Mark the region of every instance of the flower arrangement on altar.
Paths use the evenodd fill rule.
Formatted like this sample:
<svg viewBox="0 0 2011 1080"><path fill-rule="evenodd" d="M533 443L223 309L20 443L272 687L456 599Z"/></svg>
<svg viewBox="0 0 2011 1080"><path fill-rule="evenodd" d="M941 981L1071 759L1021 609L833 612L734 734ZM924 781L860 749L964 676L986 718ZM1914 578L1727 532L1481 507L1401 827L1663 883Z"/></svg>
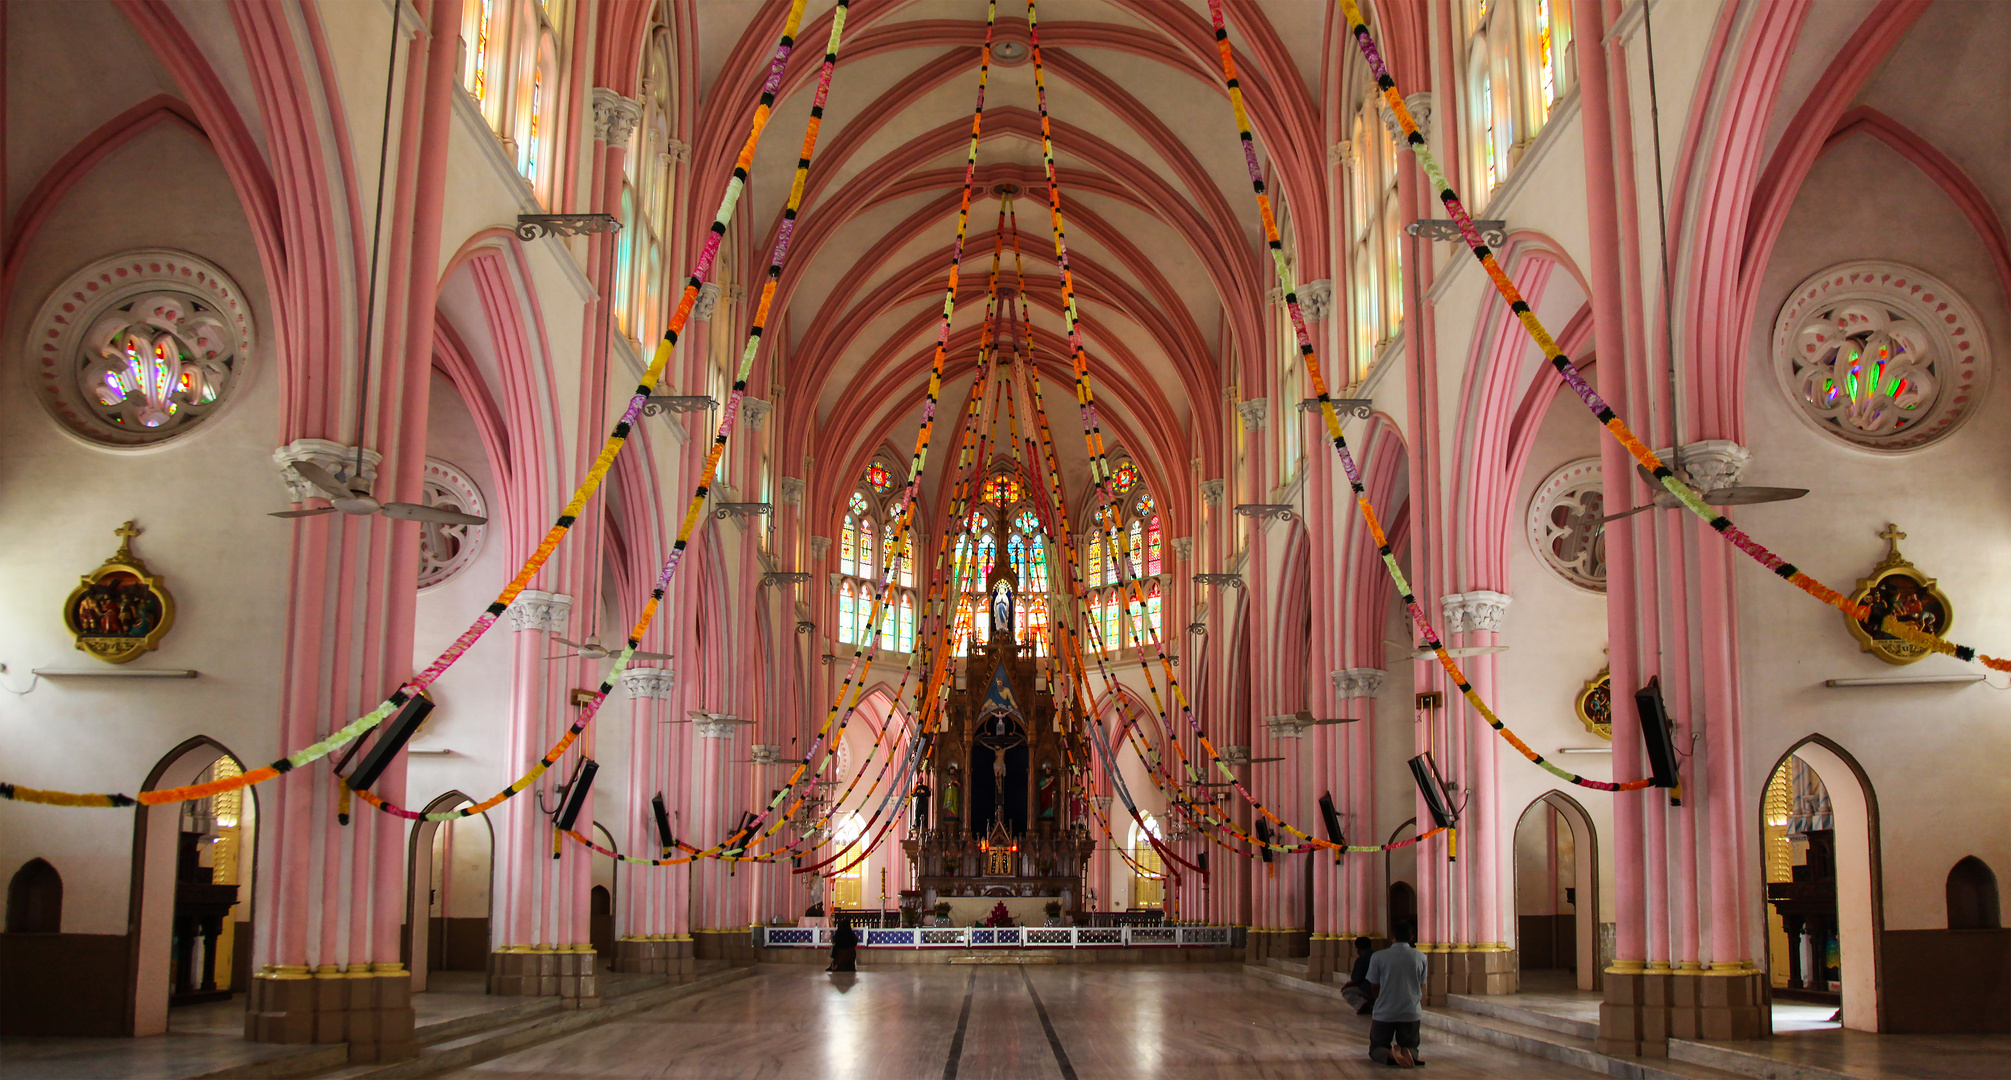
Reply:
<svg viewBox="0 0 2011 1080"><path fill-rule="evenodd" d="M1013 925L1012 917L1003 901L999 901L989 915L985 925L989 927L1009 927Z"/></svg>

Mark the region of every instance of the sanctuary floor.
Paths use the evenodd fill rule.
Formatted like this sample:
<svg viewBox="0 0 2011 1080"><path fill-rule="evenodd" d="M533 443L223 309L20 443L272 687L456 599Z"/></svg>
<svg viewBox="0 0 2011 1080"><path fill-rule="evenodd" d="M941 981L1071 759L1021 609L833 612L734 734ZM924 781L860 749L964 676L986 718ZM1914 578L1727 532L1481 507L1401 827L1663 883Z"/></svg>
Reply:
<svg viewBox="0 0 2011 1080"><path fill-rule="evenodd" d="M628 1019L520 1051L447 1076L470 1080L497 1080L502 1077L582 1078L814 1076L831 1080L1061 1080L1103 1078L1381 1078L1395 1071L1366 1059L1367 1020L1338 1011L1331 1002L1243 974L1241 966L1023 965L889 965L837 976L806 965L763 965L748 979ZM1430 1077L1552 1078L1601 1075L1425 1029L1423 1051Z"/></svg>

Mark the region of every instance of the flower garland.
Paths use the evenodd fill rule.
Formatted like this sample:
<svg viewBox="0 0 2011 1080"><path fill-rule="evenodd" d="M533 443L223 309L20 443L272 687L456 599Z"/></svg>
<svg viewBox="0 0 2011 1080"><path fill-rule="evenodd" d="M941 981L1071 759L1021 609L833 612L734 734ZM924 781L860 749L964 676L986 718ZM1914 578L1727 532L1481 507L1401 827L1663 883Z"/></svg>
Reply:
<svg viewBox="0 0 2011 1080"><path fill-rule="evenodd" d="M448 821L485 812L532 786L567 750L594 718L634 656L658 609L683 558L720 460L737 424L739 408L762 335L776 283L789 251L793 228L816 143L848 11L849 0L839 0L832 14L831 30L780 231L734 383L693 494L667 558L640 613L612 667L561 738L528 771L488 799L450 810L427 813L401 807L367 790L356 792L357 797L379 810L407 820ZM743 184L753 147L750 140L736 166L733 184ZM707 241L707 252L715 251L726 222L720 217ZM699 280L694 274L678 313L682 316ZM673 320L673 333L659 349L660 354L674 343L675 329L681 329L682 318ZM779 68L771 68L771 79L779 78ZM640 407L632 401L630 413Z"/></svg>
<svg viewBox="0 0 2011 1080"><path fill-rule="evenodd" d="M1649 449L1586 382L1578 368L1569 360L1497 262L1428 147L1383 60L1356 0L1338 0L1380 92L1404 133L1406 143L1459 228L1462 238L1525 330L1565 382L1600 423L1669 492L1710 528L1766 569L1811 596L1862 623L1871 617L1870 605L1854 603L1848 597L1807 574L1764 547L1712 507ZM1992 657L1887 617L1880 629L1910 643L1968 662L1977 661L1994 670L2011 672L2011 659ZM1209 0L1226 66L1229 62L1218 0ZM1322 389L1322 408L1338 442L1338 426ZM1232 96L1241 122L1242 110L1231 75ZM1247 124L1243 127L1246 155L1250 154ZM1289 297L1289 271L1282 271ZM1457 674L1441 650L1441 661ZM1301 321L1294 305L1294 325ZM1320 378L1313 368L1316 387Z"/></svg>
<svg viewBox="0 0 2011 1080"><path fill-rule="evenodd" d="M209 783L143 791L136 796L111 793L73 793L29 788L0 781L0 798L51 805L85 807L156 805L199 799L261 783L321 758L372 729L417 694L424 691L479 640L540 571L607 474L667 364L712 264L744 188L752 159L772 110L807 0L792 0L745 140L707 238L661 342L630 401L584 478L542 541L493 603L429 665L375 708L330 735L268 765ZM729 405L722 426L730 424L735 411ZM637 646L632 638L623 654L624 661ZM513 786L502 798L523 789ZM560 741L569 743L576 731Z"/></svg>
<svg viewBox="0 0 2011 1080"><path fill-rule="evenodd" d="M1209 8L1224 78L1237 125L1241 147L1261 215L1267 244L1286 302L1301 357L1306 364L1333 445L1347 475L1356 505L1376 544L1381 559L1415 625L1461 694L1494 730L1532 762L1570 784L1606 791L1639 790L1653 785L1652 778L1618 783L1589 779L1551 763L1507 727L1477 692L1446 648L1395 559L1389 540L1367 495L1357 464L1348 448L1301 310L1269 199L1234 64L1220 0L1209 0ZM1463 219L1462 228L1471 232L1471 221ZM1382 78L1384 87L1391 86L1386 74ZM1372 58L1371 63L1380 70L1380 60ZM1527 305L1518 302L1527 319Z"/></svg>

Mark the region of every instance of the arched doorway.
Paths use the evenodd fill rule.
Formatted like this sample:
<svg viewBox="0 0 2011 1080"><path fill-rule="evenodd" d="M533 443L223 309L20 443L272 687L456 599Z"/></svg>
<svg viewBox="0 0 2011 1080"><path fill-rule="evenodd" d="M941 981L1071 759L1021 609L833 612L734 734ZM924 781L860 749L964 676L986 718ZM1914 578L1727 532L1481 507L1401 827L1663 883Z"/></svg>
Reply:
<svg viewBox="0 0 2011 1080"><path fill-rule="evenodd" d="M484 814L443 821L420 821L412 830L408 859L409 891L404 956L414 993L434 989L432 975L438 972L487 972L493 860L493 829ZM440 796L426 807L426 813L441 812L473 800L456 790Z"/></svg>
<svg viewBox="0 0 2011 1080"><path fill-rule="evenodd" d="M1770 775L1761 800L1761 843L1766 909L1768 965L1773 996L1782 1001L1819 1007L1793 1019L1796 1028L1822 1024L1821 1008L1833 1005L1843 1027L1866 1031L1882 1030L1878 941L1882 912L1877 892L1880 875L1876 797L1860 767L1839 745L1814 735L1782 757Z"/></svg>
<svg viewBox="0 0 2011 1080"><path fill-rule="evenodd" d="M1517 823L1514 840L1515 899L1519 966L1523 972L1556 972L1558 982L1586 990L1599 988L1597 945L1598 918L1596 842L1589 817L1575 799L1553 790L1531 802Z"/></svg>
<svg viewBox="0 0 2011 1080"><path fill-rule="evenodd" d="M603 970L613 970L616 948L616 907L618 861L595 852L591 859L590 874L592 883L589 893L589 941L596 953L596 964ZM613 837L601 823L596 821L593 828L602 846L611 851L620 851Z"/></svg>
<svg viewBox="0 0 2011 1080"><path fill-rule="evenodd" d="M1419 932L1416 885L1417 875L1417 859L1416 844L1385 851L1386 906L1383 928L1386 936L1394 940L1405 926ZM1414 818L1404 823L1391 833L1385 843L1394 844L1416 835L1416 823Z"/></svg>
<svg viewBox="0 0 2011 1080"><path fill-rule="evenodd" d="M173 1027L171 1006L194 1006L228 999L247 990L252 970L252 914L257 812L255 794L249 787L198 800L137 808L129 930L135 943L130 1031L135 1035L161 1034ZM198 735L170 751L149 774L143 786L148 789L203 783L243 774L242 762L216 741Z"/></svg>

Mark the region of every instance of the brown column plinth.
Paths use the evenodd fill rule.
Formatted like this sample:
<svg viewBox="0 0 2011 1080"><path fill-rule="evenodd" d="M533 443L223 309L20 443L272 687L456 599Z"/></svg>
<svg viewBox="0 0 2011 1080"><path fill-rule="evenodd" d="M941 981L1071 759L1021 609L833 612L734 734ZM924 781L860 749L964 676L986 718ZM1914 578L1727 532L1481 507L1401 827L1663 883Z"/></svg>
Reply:
<svg viewBox="0 0 2011 1080"><path fill-rule="evenodd" d="M668 948L666 955L666 973L669 979L674 982L690 981L696 977L695 941L688 935L680 935L665 941Z"/></svg>
<svg viewBox="0 0 2011 1080"><path fill-rule="evenodd" d="M1337 938L1332 935L1315 935L1309 940L1307 959L1308 964L1307 977L1309 981L1324 983L1328 981L1335 968Z"/></svg>
<svg viewBox="0 0 2011 1080"><path fill-rule="evenodd" d="M507 947L490 955L489 993L499 996L555 996L573 1008L596 1008L602 1003L598 982L597 966L598 956L590 947L582 945L562 948Z"/></svg>
<svg viewBox="0 0 2011 1080"><path fill-rule="evenodd" d="M310 972L303 967L273 966L253 978L248 986L245 1036L248 1041L297 1044L347 1042L351 1063L391 1062L416 1056L415 1021L410 1001L410 975L399 964L357 965L355 971L330 967Z"/></svg>
<svg viewBox="0 0 2011 1080"><path fill-rule="evenodd" d="M671 942L664 938L623 938L616 941L613 962L614 971L624 973L668 973L667 963Z"/></svg>

